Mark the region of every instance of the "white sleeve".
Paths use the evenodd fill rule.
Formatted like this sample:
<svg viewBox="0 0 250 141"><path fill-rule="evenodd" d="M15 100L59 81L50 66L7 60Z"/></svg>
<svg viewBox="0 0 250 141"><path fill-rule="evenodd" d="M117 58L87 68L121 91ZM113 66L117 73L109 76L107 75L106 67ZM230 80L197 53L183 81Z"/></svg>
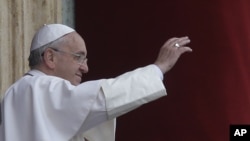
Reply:
<svg viewBox="0 0 250 141"><path fill-rule="evenodd" d="M163 73L162 72L158 66L154 64L151 65L154 67L155 67L155 69L162 81L164 78Z"/></svg>
<svg viewBox="0 0 250 141"><path fill-rule="evenodd" d="M103 80L101 86L103 91L100 91L100 96L97 97L101 98L97 101L102 101L102 96L105 96L106 107L107 113L107 118L110 120L89 130L83 134L77 134L83 136L88 139L92 141L115 141L115 120L114 118L126 113L144 104L166 95L166 91L164 86L162 82L163 77L162 73L158 67L154 65L149 65L149 66L142 68L137 69L133 71L126 73L114 79L109 79ZM92 116L87 116L90 117L85 120L85 127L89 127L89 124L95 122L97 118L92 118Z"/></svg>
<svg viewBox="0 0 250 141"><path fill-rule="evenodd" d="M106 101L106 105L109 119L112 119L119 116L124 114L144 104L157 99L161 97L166 95L166 91L161 79L159 76L159 72L155 69L155 65L150 65L145 67L134 70L135 71L128 72L114 79L106 79L108 80L102 82L101 86L105 96Z"/></svg>

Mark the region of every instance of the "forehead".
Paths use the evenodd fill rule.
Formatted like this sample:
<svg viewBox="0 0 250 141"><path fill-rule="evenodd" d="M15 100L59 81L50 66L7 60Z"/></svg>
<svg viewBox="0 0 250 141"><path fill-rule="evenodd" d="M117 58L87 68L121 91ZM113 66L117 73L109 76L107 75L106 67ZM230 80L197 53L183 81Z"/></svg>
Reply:
<svg viewBox="0 0 250 141"><path fill-rule="evenodd" d="M73 32L65 36L66 37L65 48L66 49L72 52L79 53L87 54L87 51L85 43L82 37L76 32Z"/></svg>

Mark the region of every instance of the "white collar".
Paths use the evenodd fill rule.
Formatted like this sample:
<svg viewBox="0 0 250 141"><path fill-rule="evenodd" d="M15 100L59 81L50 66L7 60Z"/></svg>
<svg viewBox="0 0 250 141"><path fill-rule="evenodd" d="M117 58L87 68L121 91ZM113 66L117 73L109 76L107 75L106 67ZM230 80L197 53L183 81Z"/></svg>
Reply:
<svg viewBox="0 0 250 141"><path fill-rule="evenodd" d="M25 75L38 76L47 75L43 72L35 69L33 69L24 74Z"/></svg>

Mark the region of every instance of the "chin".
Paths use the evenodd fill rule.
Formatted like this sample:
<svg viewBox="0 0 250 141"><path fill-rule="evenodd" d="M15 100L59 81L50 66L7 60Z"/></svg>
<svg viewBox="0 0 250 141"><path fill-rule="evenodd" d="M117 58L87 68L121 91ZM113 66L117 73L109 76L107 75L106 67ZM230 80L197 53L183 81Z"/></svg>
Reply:
<svg viewBox="0 0 250 141"><path fill-rule="evenodd" d="M81 83L74 82L70 84L72 84L72 85L76 86L80 84Z"/></svg>
<svg viewBox="0 0 250 141"><path fill-rule="evenodd" d="M72 84L76 86L82 83L81 82L81 81L76 81Z"/></svg>

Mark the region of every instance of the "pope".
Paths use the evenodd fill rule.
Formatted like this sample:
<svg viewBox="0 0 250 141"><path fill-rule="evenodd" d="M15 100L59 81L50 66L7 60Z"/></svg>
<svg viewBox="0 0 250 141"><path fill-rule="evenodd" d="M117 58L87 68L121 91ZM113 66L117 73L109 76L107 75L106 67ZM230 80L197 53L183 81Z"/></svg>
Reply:
<svg viewBox="0 0 250 141"><path fill-rule="evenodd" d="M115 141L115 119L120 116L142 105L160 98L167 95L163 81L164 75L172 68L183 53L193 51L190 47L186 46L190 41L189 37L173 38L166 41L161 48L157 57L154 63L122 74L114 78L89 81L82 83L83 75L88 72L87 55L87 51L85 43L82 37L73 29L65 25L59 24L49 24L41 27L35 34L31 43L29 61L30 70L21 78L8 88L1 103L1 110L0 141L82 141L86 140L91 141Z"/></svg>

